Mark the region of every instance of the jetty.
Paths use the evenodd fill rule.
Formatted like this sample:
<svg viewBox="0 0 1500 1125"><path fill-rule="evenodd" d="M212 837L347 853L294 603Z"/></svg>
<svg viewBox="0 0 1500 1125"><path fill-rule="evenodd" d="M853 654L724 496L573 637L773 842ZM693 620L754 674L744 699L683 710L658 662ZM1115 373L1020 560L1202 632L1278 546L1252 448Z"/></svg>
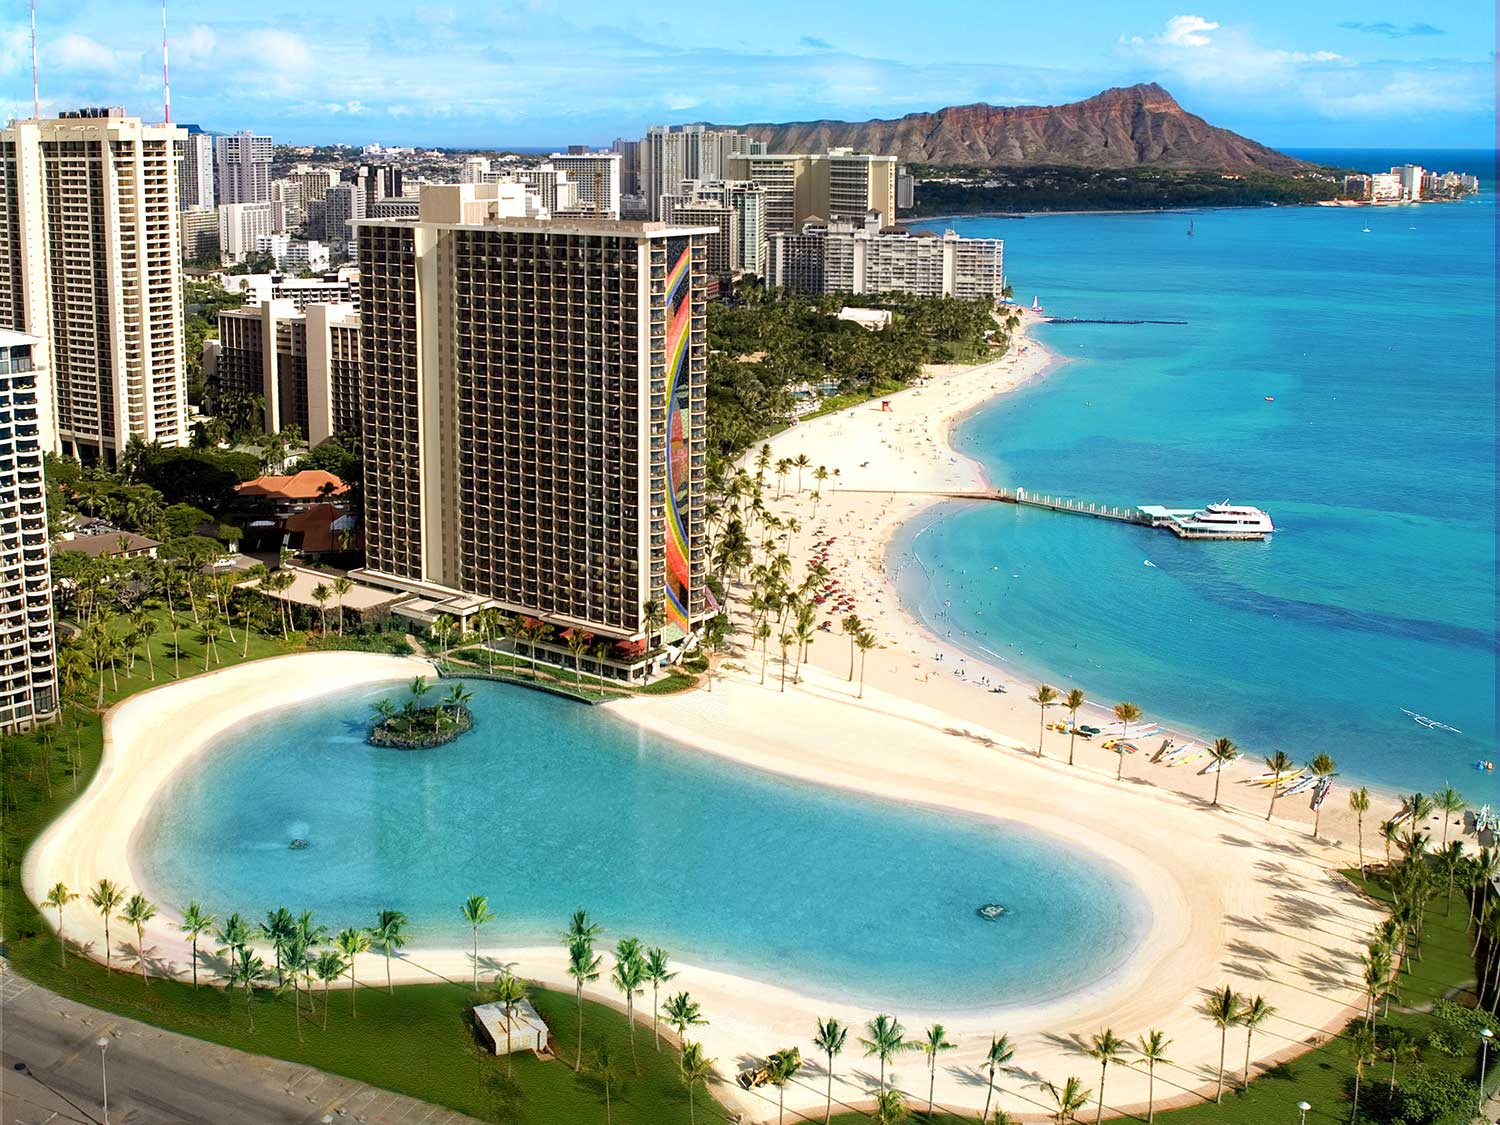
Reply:
<svg viewBox="0 0 1500 1125"><path fill-rule="evenodd" d="M1122 319L1100 318L1056 317L1046 317L1045 322L1052 324L1087 324L1110 325L1160 325L1183 326L1188 324L1187 320L1169 319Z"/></svg>

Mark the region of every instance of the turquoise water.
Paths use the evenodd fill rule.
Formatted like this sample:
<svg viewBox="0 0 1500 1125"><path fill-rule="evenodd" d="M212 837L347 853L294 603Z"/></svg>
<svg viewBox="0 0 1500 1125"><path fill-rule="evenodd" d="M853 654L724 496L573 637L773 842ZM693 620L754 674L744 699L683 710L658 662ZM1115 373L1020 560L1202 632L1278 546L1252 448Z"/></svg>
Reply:
<svg viewBox="0 0 1500 1125"><path fill-rule="evenodd" d="M1472 767L1496 756L1495 202L1489 157L1417 154L1437 166L1482 174L1483 195L1463 204L1373 209L1274 208L1196 212L1192 239L1186 214L1052 216L949 222L963 234L1002 236L1016 299L1058 316L1187 320L1186 326L1046 325L1038 338L1068 361L1040 383L987 405L958 428L957 446L983 463L994 483L1114 503L1194 506L1227 498L1267 508L1281 531L1265 544L1181 542L1163 532L1001 505L951 505L907 530L893 548L906 602L938 632L1031 674L1110 700L1133 699L1153 716L1210 736L1228 735L1252 752L1332 753L1347 778L1400 789L1456 784L1474 801L1500 801L1495 778ZM1356 167L1389 167L1394 154L1359 154ZM1428 716L1463 733L1423 728L1402 709Z"/></svg>
<svg viewBox="0 0 1500 1125"><path fill-rule="evenodd" d="M468 944L458 907L470 893L485 893L499 917L481 936L490 948L553 942L573 908L585 907L607 927L607 940L635 934L685 960L794 986L815 995L946 1011L1037 1001L1085 986L1119 966L1139 944L1150 922L1143 900L1115 866L1016 825L869 799L751 771L646 734L603 711L515 688L475 682L476 730L444 748L417 753L369 748L362 739L371 705L390 688L313 701L294 712L258 720L195 757L154 804L135 847L144 881L158 901L178 909L194 898L220 914L310 908L332 926L369 925L380 908L400 908L414 920L413 945ZM993 900L1008 909L998 921L981 920L975 908ZM293 837L311 842L305 851L287 847Z"/></svg>

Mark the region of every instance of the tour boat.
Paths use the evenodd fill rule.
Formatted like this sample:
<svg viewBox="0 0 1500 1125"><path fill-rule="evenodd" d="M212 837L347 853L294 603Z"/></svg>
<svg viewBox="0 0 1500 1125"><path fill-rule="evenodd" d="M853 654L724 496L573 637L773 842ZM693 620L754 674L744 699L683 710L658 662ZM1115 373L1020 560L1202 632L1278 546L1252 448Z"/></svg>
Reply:
<svg viewBox="0 0 1500 1125"><path fill-rule="evenodd" d="M1264 510L1252 506L1231 504L1228 500L1224 502L1212 504L1189 515L1174 517L1168 527L1182 538L1243 539L1261 539L1275 531L1271 518Z"/></svg>

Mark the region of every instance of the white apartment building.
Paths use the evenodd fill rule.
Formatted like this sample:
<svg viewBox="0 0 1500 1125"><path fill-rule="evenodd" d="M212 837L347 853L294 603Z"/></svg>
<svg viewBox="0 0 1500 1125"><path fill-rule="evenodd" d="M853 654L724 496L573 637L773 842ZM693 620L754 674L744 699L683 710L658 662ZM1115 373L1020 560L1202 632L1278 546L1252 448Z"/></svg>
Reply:
<svg viewBox="0 0 1500 1125"><path fill-rule="evenodd" d="M949 230L940 236L927 232L911 233L901 228L880 228L873 212L864 226L809 220L797 234L775 234L771 240L771 285L809 293L870 293L899 292L920 296L999 302L1004 288L1002 239L964 238Z"/></svg>
<svg viewBox="0 0 1500 1125"><path fill-rule="evenodd" d="M316 240L297 240L284 233L257 236L255 251L261 254L270 254L278 270L298 271L305 270L327 270L330 264L329 248Z"/></svg>
<svg viewBox="0 0 1500 1125"><path fill-rule="evenodd" d="M1370 177L1370 199L1375 202L1396 202L1402 198L1402 184L1399 172L1394 171L1389 173L1373 173Z"/></svg>
<svg viewBox="0 0 1500 1125"><path fill-rule="evenodd" d="M460 183L480 183L485 182L486 176L491 170L491 163L488 157L472 156L465 159L460 172Z"/></svg>
<svg viewBox="0 0 1500 1125"><path fill-rule="evenodd" d="M577 154L552 154L548 161L556 170L565 174L573 188L574 200L571 208L554 207L554 212L567 212L603 218L619 218L621 204L621 154L612 152L594 152Z"/></svg>
<svg viewBox="0 0 1500 1125"><path fill-rule="evenodd" d="M227 292L244 294L246 305L251 306L280 299L291 300L294 309L302 311L314 304L346 303L358 306L360 281L358 269L347 266L315 278L298 278L283 274L221 274L215 275Z"/></svg>
<svg viewBox="0 0 1500 1125"><path fill-rule="evenodd" d="M176 126L148 126L118 109L78 111L55 119L18 120L0 132L0 326L41 338L34 361L47 372L50 391L37 408L44 447L91 460L114 461L131 436L176 447L187 442L177 146L185 134Z"/></svg>
<svg viewBox="0 0 1500 1125"><path fill-rule="evenodd" d="M218 208L219 222L220 253L224 261L232 264L241 262L257 249L257 239L276 234L275 206L270 200L262 202L225 204Z"/></svg>
<svg viewBox="0 0 1500 1125"><path fill-rule="evenodd" d="M1391 173L1397 175L1400 180L1402 197L1410 201L1419 201L1422 197L1423 180L1426 170L1421 166L1408 163L1391 169Z"/></svg>
<svg viewBox="0 0 1500 1125"><path fill-rule="evenodd" d="M215 174L212 136L202 131L195 125L187 125L185 138L181 145L181 160L178 167L179 201L180 208L213 207L216 201L214 184Z"/></svg>
<svg viewBox="0 0 1500 1125"><path fill-rule="evenodd" d="M323 200L329 188L338 182L338 172L324 168L317 168L307 163L299 163L292 168L283 179L300 187L302 206L306 209L310 203Z"/></svg>
<svg viewBox="0 0 1500 1125"><path fill-rule="evenodd" d="M651 218L660 218L662 214L662 196L681 194L683 181L710 181L728 178L726 163L730 155L763 152L764 145L735 130L714 130L701 125L651 126L636 151L641 191L646 197Z"/></svg>
<svg viewBox="0 0 1500 1125"><path fill-rule="evenodd" d="M535 167L514 169L502 172L486 172L483 183L513 183L523 185L549 214L582 210L583 206L579 201L577 185L572 182L568 172L549 161ZM412 203L419 202L413 198Z"/></svg>
<svg viewBox="0 0 1500 1125"><path fill-rule="evenodd" d="M882 226L896 221L896 157L855 153L847 148L837 148L821 154L735 154L725 157L724 179L754 181L766 191L766 227L768 234L793 231L811 218L860 223L869 211L880 212Z"/></svg>
<svg viewBox="0 0 1500 1125"><path fill-rule="evenodd" d="M231 135L218 137L215 142L218 188L217 200L221 204L256 203L271 201L271 170L273 151L272 137L257 136L247 130Z"/></svg>
<svg viewBox="0 0 1500 1125"><path fill-rule="evenodd" d="M50 581L42 438L40 414L47 387L44 373L33 365L33 354L43 351L39 338L0 328L0 733L24 730L52 716L58 709L53 610Z"/></svg>

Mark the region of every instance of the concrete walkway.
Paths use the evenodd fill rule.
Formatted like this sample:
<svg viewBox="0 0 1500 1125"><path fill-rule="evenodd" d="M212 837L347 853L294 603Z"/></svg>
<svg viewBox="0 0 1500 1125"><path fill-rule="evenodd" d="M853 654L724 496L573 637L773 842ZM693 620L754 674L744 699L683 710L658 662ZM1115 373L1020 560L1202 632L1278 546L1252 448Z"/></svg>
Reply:
<svg viewBox="0 0 1500 1125"><path fill-rule="evenodd" d="M0 1112L3 1125L43 1125L69 1123L98 1125L104 1121L99 1037L108 1035L107 1059L110 1125L210 1123L220 1125L314 1125L328 1118L346 1125L479 1125L464 1115L302 1065L258 1056L166 1031L91 1008L59 996L16 975L0 963L0 1056Z"/></svg>

